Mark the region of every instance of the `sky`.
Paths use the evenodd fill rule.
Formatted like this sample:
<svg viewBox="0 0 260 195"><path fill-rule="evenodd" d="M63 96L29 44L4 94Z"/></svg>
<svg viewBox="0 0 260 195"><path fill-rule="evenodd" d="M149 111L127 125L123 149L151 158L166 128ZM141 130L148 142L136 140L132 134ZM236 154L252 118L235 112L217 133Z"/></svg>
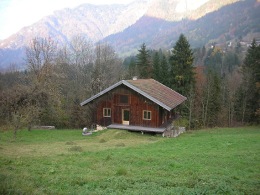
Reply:
<svg viewBox="0 0 260 195"><path fill-rule="evenodd" d="M40 20L43 16L52 15L53 11L62 9L67 8L72 8L76 7L81 4L85 3L98 4L114 4L116 3L125 4L135 1L133 0L0 0L0 41L19 31L22 27L30 25Z"/></svg>

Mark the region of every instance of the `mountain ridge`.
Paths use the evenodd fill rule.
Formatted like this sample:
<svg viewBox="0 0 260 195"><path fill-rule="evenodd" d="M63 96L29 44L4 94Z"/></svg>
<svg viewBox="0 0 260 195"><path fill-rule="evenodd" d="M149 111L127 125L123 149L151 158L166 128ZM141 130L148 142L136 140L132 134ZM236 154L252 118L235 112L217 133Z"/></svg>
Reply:
<svg viewBox="0 0 260 195"><path fill-rule="evenodd" d="M197 42L207 43L209 39L206 39L203 34L208 34L207 29L215 36L209 35L211 39L215 39L219 38L220 34L227 33L226 31L230 31L230 27L222 25L215 25L225 29L218 34L213 31L220 31L212 25L206 26L206 23L217 20L216 17L220 17L219 20L226 24L222 16L212 14L228 6L234 6L239 3L243 3L243 1L237 0L221 0L217 2L213 0L208 0L199 7L194 10L189 10L188 12L176 13L179 3L184 2L181 0L158 0L148 1L145 0L141 1L137 1L127 5L110 5L100 6L88 4L84 4L79 6L74 9L67 9L55 11L53 15L45 17L38 22L22 29L17 33L4 40L0 41L0 68L4 69L11 63L22 64L24 53L23 48L30 42L33 37L50 37L62 45L68 44L73 36L77 35L81 35L86 37L94 42L106 42L112 45L118 53L125 55L129 55L134 49L137 50L142 42L146 42L149 47L156 49L161 47L165 48L169 48L176 40L181 32L188 36L192 46L198 46ZM252 15L248 16L259 18L259 14L256 13L255 16L248 12L248 9L253 7L254 4L258 4L255 9L259 11L259 2L255 0L244 1L246 13ZM233 17L237 17L240 13L235 13ZM15 55L17 61L13 60ZM240 6L240 11L244 8ZM260 32L260 28L255 31ZM244 23L241 28L246 26Z"/></svg>
<svg viewBox="0 0 260 195"><path fill-rule="evenodd" d="M131 55L133 56L142 43L146 43L148 48L157 49L161 48L170 49L181 33L185 34L189 41L192 47L201 47L208 43L233 41L242 37L250 37L255 33L258 38L260 38L260 28L258 24L260 20L260 14L259 10L260 6L259 2L253 0L249 1L238 1L235 3L227 5L196 20L188 19L172 22L148 16L144 16L133 25L124 30L123 32L108 36L103 40L114 47L116 51L121 50L121 52L125 52L124 56ZM139 35L137 37L135 31ZM143 37L140 39L140 35Z"/></svg>

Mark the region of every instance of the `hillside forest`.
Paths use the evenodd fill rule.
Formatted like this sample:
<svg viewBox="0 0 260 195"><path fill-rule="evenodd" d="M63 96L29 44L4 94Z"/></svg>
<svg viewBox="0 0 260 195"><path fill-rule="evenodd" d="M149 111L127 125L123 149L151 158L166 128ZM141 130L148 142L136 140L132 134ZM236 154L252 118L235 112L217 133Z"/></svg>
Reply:
<svg viewBox="0 0 260 195"><path fill-rule="evenodd" d="M31 40L30 45L25 49L26 56L24 60L26 64L26 69L22 71L16 69L16 64L11 64L8 72L0 73L0 125L2 129L12 129L16 130L26 127L30 130L35 125L52 125L58 128L80 128L91 125L93 117L91 108L79 106L81 102L122 79L131 79L136 75L139 79L146 78L152 78L160 82L187 97L185 103L176 110L185 122L186 128L193 129L213 127L236 126L248 124L259 124L260 120L260 47L255 40L245 49L238 40L236 45L224 45L213 44L209 47L196 48L192 49L185 35L181 34L177 42L173 45L171 50L154 50L147 48L145 42L137 49L137 55L121 59L110 44L94 44L82 36L76 36L71 39L69 44L63 47L58 47L56 42L50 38L41 38L37 37Z"/></svg>

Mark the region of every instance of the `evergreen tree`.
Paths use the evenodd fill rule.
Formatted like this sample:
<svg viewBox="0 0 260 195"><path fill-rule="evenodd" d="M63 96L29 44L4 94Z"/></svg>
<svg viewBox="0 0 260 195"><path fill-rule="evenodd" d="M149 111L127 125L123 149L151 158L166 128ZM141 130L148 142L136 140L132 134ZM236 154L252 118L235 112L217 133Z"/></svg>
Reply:
<svg viewBox="0 0 260 195"><path fill-rule="evenodd" d="M161 76L160 63L160 57L158 52L156 52L153 57L153 78L158 81L161 82L161 78L160 74Z"/></svg>
<svg viewBox="0 0 260 195"><path fill-rule="evenodd" d="M165 85L169 87L170 87L169 84L169 65L166 57L163 53L162 55L160 65L160 82Z"/></svg>
<svg viewBox="0 0 260 195"><path fill-rule="evenodd" d="M133 77L138 75L138 71L136 65L135 58L131 58L128 68L129 77L132 78L133 78Z"/></svg>
<svg viewBox="0 0 260 195"><path fill-rule="evenodd" d="M204 61L204 63L207 68L212 70L216 72L221 76L223 76L223 61L222 56L223 58L223 53L221 49L215 46L214 47L210 49L207 53L207 55Z"/></svg>
<svg viewBox="0 0 260 195"><path fill-rule="evenodd" d="M143 79L151 78L152 76L152 67L150 61L150 56L148 50L147 51L145 43L143 43L138 51L136 64L139 71L139 75L138 76Z"/></svg>
<svg viewBox="0 0 260 195"><path fill-rule="evenodd" d="M208 76L208 80L210 80L212 81L208 83L210 92L208 102L208 111L207 126L211 126L212 127L217 126L218 119L219 113L221 109L221 80L217 73L216 72L212 72L210 71L207 76Z"/></svg>
<svg viewBox="0 0 260 195"><path fill-rule="evenodd" d="M195 78L193 68L193 53L190 47L190 45L186 38L183 34L181 34L172 51L172 54L170 58L170 75L169 77L170 87L185 96L189 94L190 89L194 86L195 82Z"/></svg>
<svg viewBox="0 0 260 195"><path fill-rule="evenodd" d="M243 80L241 88L239 94L239 98L238 102L241 106L243 108L242 111L242 115L240 112L240 116L242 116L242 121L259 123L260 121L260 46L257 46L256 42L254 39L248 51L242 67Z"/></svg>
<svg viewBox="0 0 260 195"><path fill-rule="evenodd" d="M233 52L227 52L224 57L223 60L223 66L224 74L226 75L232 73L236 68L240 64L239 59L237 54Z"/></svg>

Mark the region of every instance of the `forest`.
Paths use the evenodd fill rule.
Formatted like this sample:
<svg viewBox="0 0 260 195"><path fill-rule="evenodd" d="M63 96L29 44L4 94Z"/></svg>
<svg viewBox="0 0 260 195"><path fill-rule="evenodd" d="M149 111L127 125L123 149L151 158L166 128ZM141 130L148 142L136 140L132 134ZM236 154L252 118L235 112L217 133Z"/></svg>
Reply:
<svg viewBox="0 0 260 195"><path fill-rule="evenodd" d="M130 79L134 76L141 78L152 78L169 87L187 97L186 102L176 110L182 118L187 128L191 129L239 126L249 124L259 124L260 120L260 47L255 40L245 49L238 40L236 45L221 45L214 43L209 47L196 48L192 49L186 37L182 33L178 40L170 50L154 50L147 48L144 42L137 50L137 55L128 57L124 59L120 58L113 48L109 45L104 43L95 44L81 36L75 36L67 46L60 46L50 38L43 38L37 37L31 40L30 46L25 49L26 56L25 60L26 70L17 70L15 64L10 65L9 71L0 74L0 128L17 130L25 127L29 130L36 125L51 125L57 128L80 128L91 125L93 117L92 112L89 107L81 107L80 103L84 100L101 91L120 80L125 79Z"/></svg>

